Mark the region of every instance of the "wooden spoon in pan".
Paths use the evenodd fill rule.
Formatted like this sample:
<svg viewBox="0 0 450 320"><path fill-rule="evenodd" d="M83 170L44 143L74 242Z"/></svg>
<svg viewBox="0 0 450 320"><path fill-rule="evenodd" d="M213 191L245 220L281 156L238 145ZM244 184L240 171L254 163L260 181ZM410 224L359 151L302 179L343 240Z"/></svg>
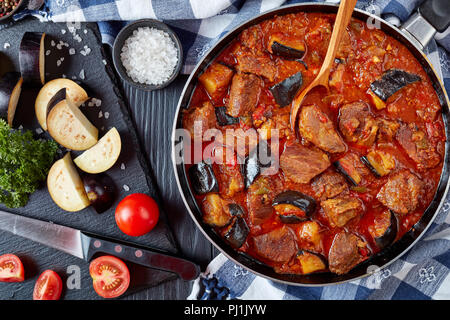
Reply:
<svg viewBox="0 0 450 320"><path fill-rule="evenodd" d="M294 133L296 132L296 122L302 101L309 91L315 87L320 85L325 87L329 90L328 86L330 70L334 62L335 56L341 40L352 15L353 10L356 4L357 0L341 0L331 37L328 49L321 68L317 76L309 85L309 86L299 93L296 96L292 103L290 118L291 127Z"/></svg>

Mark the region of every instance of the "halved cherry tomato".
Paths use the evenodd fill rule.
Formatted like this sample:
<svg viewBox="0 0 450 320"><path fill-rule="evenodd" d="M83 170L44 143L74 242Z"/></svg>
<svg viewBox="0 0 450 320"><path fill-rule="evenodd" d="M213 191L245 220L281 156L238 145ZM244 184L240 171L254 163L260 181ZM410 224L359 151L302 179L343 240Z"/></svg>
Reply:
<svg viewBox="0 0 450 320"><path fill-rule="evenodd" d="M0 257L0 282L20 282L24 281L24 270L23 265L20 259L16 255L12 254L5 254Z"/></svg>
<svg viewBox="0 0 450 320"><path fill-rule="evenodd" d="M62 281L59 275L55 272L51 270L45 270L39 277L35 285L33 295L33 300L59 300L62 290L63 286Z"/></svg>
<svg viewBox="0 0 450 320"><path fill-rule="evenodd" d="M115 298L125 293L128 288L130 281L130 274L128 268L124 262L113 256L102 256L97 258L91 262L89 270L91 276L93 280L93 287L97 294L105 298Z"/></svg>
<svg viewBox="0 0 450 320"><path fill-rule="evenodd" d="M148 195L140 193L135 193L124 198L117 207L115 213L115 220L120 230L126 234L132 236L141 236L152 230L157 224L159 217L159 211L157 203Z"/></svg>

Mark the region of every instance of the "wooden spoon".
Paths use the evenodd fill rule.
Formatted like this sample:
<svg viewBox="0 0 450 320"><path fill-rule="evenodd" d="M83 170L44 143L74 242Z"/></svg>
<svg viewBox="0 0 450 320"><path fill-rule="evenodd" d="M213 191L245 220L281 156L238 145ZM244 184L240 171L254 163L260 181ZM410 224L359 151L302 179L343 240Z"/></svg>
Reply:
<svg viewBox="0 0 450 320"><path fill-rule="evenodd" d="M351 18L353 10L356 4L357 0L341 0L337 14L328 49L321 68L317 76L309 85L309 86L299 93L297 95L293 101L290 116L291 127L294 133L296 132L295 125L296 127L296 122L302 101L309 91L315 87L320 85L325 87L329 90L328 86L330 70L333 65L336 53L343 35Z"/></svg>

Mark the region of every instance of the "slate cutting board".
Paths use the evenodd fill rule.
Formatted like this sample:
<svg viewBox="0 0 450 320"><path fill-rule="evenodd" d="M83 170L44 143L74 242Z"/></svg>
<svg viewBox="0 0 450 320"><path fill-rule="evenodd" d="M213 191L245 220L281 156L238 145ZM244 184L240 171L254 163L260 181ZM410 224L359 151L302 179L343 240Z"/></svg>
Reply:
<svg viewBox="0 0 450 320"><path fill-rule="evenodd" d="M83 39L79 43L68 30L66 24L42 23L33 19L26 19L0 32L0 73L10 70L19 70L18 59L18 48L24 31L46 32L46 49L50 50L46 60L47 81L64 76L80 83L90 96L102 101L101 106L85 106L81 109L99 130L100 136L113 126L119 130L122 140L122 150L121 155L115 166L107 172L115 181L119 194L116 202L110 210L98 215L92 207L76 213L66 213L53 203L44 184L32 197L25 208L7 210L24 215L135 243L173 253L178 251L166 221L165 213L161 211L161 218L155 229L145 236L136 238L125 236L117 227L114 220L114 209L119 201L130 193L141 192L149 194L159 202L159 195L152 178L144 156L141 151L136 133L117 85L112 63L103 50L96 24L82 24L76 33ZM71 256L4 232L0 232L0 254L11 252L15 253L23 260L26 271L26 282L19 284L1 284L0 299L30 299L35 281L40 273L46 269L57 270L65 282L67 277L80 271L81 289L66 289L63 296L66 299L94 299L99 298L93 290L88 270L88 264L81 260ZM24 87L15 116L14 126L33 130L36 136L45 138L47 133L41 133L34 114L34 100L40 88ZM150 287L174 278L174 274L150 269L146 269L130 264L132 276L132 286L128 294L145 287ZM68 52L72 47L77 51L73 56ZM85 79L81 79L80 73L83 69ZM61 40L69 45L59 46ZM85 52L91 51L84 56L80 52ZM76 287L77 283L70 281ZM61 155L65 153L63 148ZM61 64L57 65L59 59Z"/></svg>

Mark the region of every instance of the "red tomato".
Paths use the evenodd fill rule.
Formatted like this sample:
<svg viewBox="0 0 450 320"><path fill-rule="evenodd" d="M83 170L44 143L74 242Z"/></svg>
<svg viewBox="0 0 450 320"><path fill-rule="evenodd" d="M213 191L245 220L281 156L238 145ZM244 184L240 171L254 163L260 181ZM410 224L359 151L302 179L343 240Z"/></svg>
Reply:
<svg viewBox="0 0 450 320"><path fill-rule="evenodd" d="M152 198L145 194L139 193L135 193L124 198L117 207L115 213L115 220L120 230L126 234L132 236L141 236L152 230L157 224L159 217L159 210L156 202Z"/></svg>
<svg viewBox="0 0 450 320"><path fill-rule="evenodd" d="M124 293L125 293L128 288L130 281L130 273L125 263L119 259L113 256L102 256L92 261L89 268L90 274L93 280L93 287L97 294L105 298L113 298L118 297Z"/></svg>
<svg viewBox="0 0 450 320"><path fill-rule="evenodd" d="M33 300L59 300L62 290L63 285L60 276L55 272L51 270L45 270L39 277L35 285L33 295Z"/></svg>
<svg viewBox="0 0 450 320"><path fill-rule="evenodd" d="M10 254L5 254L0 257L0 282L20 282L24 281L24 270L23 265L20 259L16 255Z"/></svg>

